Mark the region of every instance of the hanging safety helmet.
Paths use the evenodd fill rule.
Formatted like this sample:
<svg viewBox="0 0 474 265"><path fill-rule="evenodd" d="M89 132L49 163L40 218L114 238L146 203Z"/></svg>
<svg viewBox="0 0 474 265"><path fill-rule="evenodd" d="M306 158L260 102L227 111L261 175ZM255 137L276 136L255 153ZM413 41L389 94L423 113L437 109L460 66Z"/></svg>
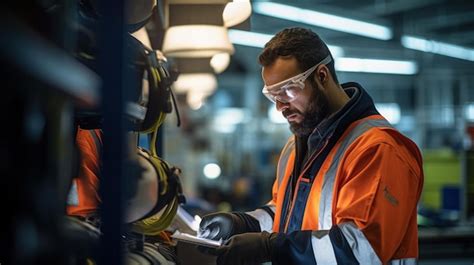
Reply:
<svg viewBox="0 0 474 265"><path fill-rule="evenodd" d="M136 191L128 200L128 204L125 222L130 223L134 231L146 234L155 234L165 229L171 222L176 213L178 204L184 202L184 198L178 175L179 170L171 166L157 155L155 148L157 130L163 122L167 113L171 112L174 104L179 123L179 116L174 96L171 89L171 84L177 79L177 72L172 72L166 58L128 32L124 37L127 53L125 60L126 71L130 73L131 79L126 88L131 96L130 102L126 102L125 113L131 121L132 126L128 130L143 133L151 133L150 151L142 148L137 148L138 162L142 169L141 174L135 174L137 178L136 186L130 189ZM81 0L83 5L80 9L81 22L79 26L79 44L75 55L78 60L93 70L97 72L97 47L93 30L100 16L96 11L96 0ZM76 114L76 122L84 129L97 129L102 127L102 116L100 111L78 110ZM139 1L139 3L150 3L145 0ZM141 20L137 14L135 22Z"/></svg>
<svg viewBox="0 0 474 265"><path fill-rule="evenodd" d="M147 108L145 114L142 120L137 120L135 130L144 133L150 133L157 125L157 123L161 124L164 120L166 114L171 113L173 104L178 118L178 127L179 125L179 114L174 96L171 87L172 83L177 80L177 72L171 71L166 59L159 51L152 50L131 35L132 40L131 41L135 46L139 47L139 57L144 63L146 81L143 82L141 93L137 98L140 98L142 103L146 103L146 106L140 105L143 109ZM147 95L146 99L143 97Z"/></svg>
<svg viewBox="0 0 474 265"><path fill-rule="evenodd" d="M185 201L179 177L180 169L172 167L165 161L153 154L154 150L150 151L139 147L137 148L138 162L143 169L138 183L135 196L127 201L127 209L125 222L130 223L136 222L131 226L136 228L140 231L151 231L160 232L168 227L176 213L178 204Z"/></svg>
<svg viewBox="0 0 474 265"><path fill-rule="evenodd" d="M156 205L144 215L142 215L145 212L129 212L128 216L132 217L141 216L140 220L136 221L132 223L132 231L148 235L157 235L168 227L171 223L178 209L178 205L184 203L185 199L179 177L180 171L178 168L172 167L165 161L158 157L153 149L150 151L140 148L138 153L143 162L148 163L147 167L150 169L149 165L151 165L157 176L158 182L158 190L152 190L157 196ZM133 204L138 204L141 202L137 200ZM148 200L145 196L142 200ZM157 186L153 186L150 190ZM133 210L133 207L128 208Z"/></svg>
<svg viewBox="0 0 474 265"><path fill-rule="evenodd" d="M140 29L144 33L148 43L144 43L144 39L139 40L129 33L124 35L127 54L125 66L127 72L131 78L127 84L127 92L132 95L130 101L126 103L126 114L133 121L131 130L145 133L149 133L159 121L163 121L166 114L172 112L172 104L174 104L179 126L179 114L171 88L171 84L177 79L178 71L172 71L165 57L158 51L151 49L144 26L152 14L153 8L156 4L156 0L145 0L135 1L129 0L126 4L131 11L127 18L134 28L128 32L136 32ZM78 42L75 55L78 60L94 71L98 71L96 55L98 54L96 37L94 33L100 16L97 11L97 4L95 0L80 0L77 28L78 34ZM83 129L99 129L102 125L102 115L99 110L85 110L81 109L76 111L76 121ZM139 29L135 26L140 25Z"/></svg>
<svg viewBox="0 0 474 265"><path fill-rule="evenodd" d="M157 1L155 0L124 0L125 19L125 23L128 32L133 32L141 28L148 23L151 18L156 7ZM100 12L99 3L101 3L97 0L78 0L78 7L82 17L92 20L97 20L101 16Z"/></svg>

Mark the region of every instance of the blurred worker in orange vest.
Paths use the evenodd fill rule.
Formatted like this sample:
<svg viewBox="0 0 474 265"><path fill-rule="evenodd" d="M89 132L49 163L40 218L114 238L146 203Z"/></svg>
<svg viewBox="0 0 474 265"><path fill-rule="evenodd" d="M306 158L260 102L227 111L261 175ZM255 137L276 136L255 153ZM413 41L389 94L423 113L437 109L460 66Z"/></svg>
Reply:
<svg viewBox="0 0 474 265"><path fill-rule="evenodd" d="M73 179L68 198L67 215L80 217L85 219L93 217L97 215L98 207L100 203L100 198L98 192L101 157L102 137L101 130L97 129L91 130L86 130L79 128L76 135L76 144L80 157L79 169L78 176Z"/></svg>
<svg viewBox="0 0 474 265"><path fill-rule="evenodd" d="M275 264L416 264L418 255L417 205L423 186L422 158L416 145L391 126L377 111L371 98L360 84L354 83L339 84L334 67L334 60L327 46L316 33L304 28L288 28L278 33L266 44L259 58L263 67L262 74L265 85L262 92L276 107L288 121L293 133L281 152L271 200L268 204L251 212L216 213L203 217L200 227L200 236L213 239L228 239L224 245L209 252L217 256L217 264L238 264L259 263L271 261Z"/></svg>

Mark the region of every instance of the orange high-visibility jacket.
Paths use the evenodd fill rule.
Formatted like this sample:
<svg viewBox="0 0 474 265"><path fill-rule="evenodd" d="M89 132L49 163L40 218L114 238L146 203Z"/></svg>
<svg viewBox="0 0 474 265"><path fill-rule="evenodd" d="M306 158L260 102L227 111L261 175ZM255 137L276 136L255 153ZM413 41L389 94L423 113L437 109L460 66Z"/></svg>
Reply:
<svg viewBox="0 0 474 265"><path fill-rule="evenodd" d="M338 126L326 125L330 134L324 138L325 132L316 132L321 137L319 148L315 148L302 168L294 186L292 184L295 160L295 138L291 137L282 151L273 188L272 199L267 206L248 213L259 220L262 230L282 233L278 238L272 261L277 264L416 264L418 255L417 212L417 203L420 197L423 183L422 160L419 150L415 144L396 130L375 110L370 97L356 82L342 85L352 99L334 121Z"/></svg>
<svg viewBox="0 0 474 265"><path fill-rule="evenodd" d="M80 156L80 164L78 176L74 179L68 196L67 215L86 217L97 212L98 206L100 202L98 191L99 183L101 145L102 147L101 131L97 129L95 130L86 130L78 128L76 139L76 143Z"/></svg>

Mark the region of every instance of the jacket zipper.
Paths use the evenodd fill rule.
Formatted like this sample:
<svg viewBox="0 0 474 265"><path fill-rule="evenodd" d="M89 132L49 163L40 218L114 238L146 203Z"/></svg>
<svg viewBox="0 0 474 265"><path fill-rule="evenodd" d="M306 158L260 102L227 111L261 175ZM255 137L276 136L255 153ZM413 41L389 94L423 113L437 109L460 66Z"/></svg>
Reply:
<svg viewBox="0 0 474 265"><path fill-rule="evenodd" d="M288 229L288 226L290 221L297 193L298 193L298 188L302 177L311 166L311 165L314 161L321 153L325 148L329 141L329 137L325 142L322 148L309 159L308 160L305 164L303 168L303 170L298 177L297 183L296 183L294 192L293 197L289 204L286 207L288 211L288 206L290 210L287 215L286 218L284 232L286 233Z"/></svg>

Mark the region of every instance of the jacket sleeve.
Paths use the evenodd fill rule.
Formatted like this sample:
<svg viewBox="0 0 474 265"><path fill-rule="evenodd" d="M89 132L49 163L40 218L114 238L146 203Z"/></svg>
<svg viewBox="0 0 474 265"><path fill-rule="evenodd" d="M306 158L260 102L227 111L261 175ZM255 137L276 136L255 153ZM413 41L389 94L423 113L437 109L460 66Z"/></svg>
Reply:
<svg viewBox="0 0 474 265"><path fill-rule="evenodd" d="M377 255L383 264L394 256L407 256L406 253L396 253L408 231L416 229L416 207L421 194L423 182L423 176L421 162L421 157L416 147L410 148L410 145L396 146L392 144L383 143L370 146L360 154L354 154L345 161L350 161L344 173L347 177L337 196L344 199L338 199L335 211L335 224L343 224L349 222L354 222L355 228L343 227L342 231L346 239L355 240L359 238L368 242L373 254ZM413 258L417 258L417 244L406 250ZM361 257L363 249L354 249L354 254Z"/></svg>
<svg viewBox="0 0 474 265"><path fill-rule="evenodd" d="M348 164L343 166L343 181L334 195L336 202L333 214L334 224L330 230L322 231L298 231L288 234L279 234L275 244L274 252L272 261L276 264L386 264L395 254L406 234L414 225L416 230L416 206L421 192L423 177L421 166L421 158L417 150L413 152L384 143L380 143L369 147L361 152L350 155L343 161ZM406 259L404 264L410 264L416 262L416 254L410 259Z"/></svg>

